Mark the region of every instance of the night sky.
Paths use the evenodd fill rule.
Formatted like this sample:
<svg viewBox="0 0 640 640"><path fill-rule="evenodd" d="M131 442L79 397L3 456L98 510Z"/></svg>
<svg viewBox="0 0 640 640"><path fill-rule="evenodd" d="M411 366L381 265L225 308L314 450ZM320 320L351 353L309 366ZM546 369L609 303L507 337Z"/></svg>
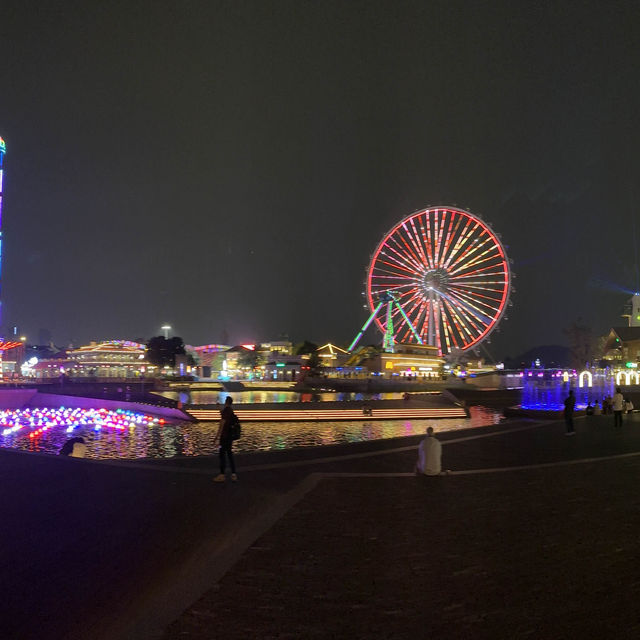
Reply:
<svg viewBox="0 0 640 640"><path fill-rule="evenodd" d="M349 343L367 316L361 295L368 258L385 232L402 217L429 204L456 204L480 215L501 234L516 273L513 306L488 348L498 357L515 355L533 345L566 342L562 329L580 317L598 333L617 323L627 292L640 288L635 245L640 239L638 161L640 130L640 9L637 2L347 2L261 1L199 2L38 2L3 0L0 16L0 133L7 145L5 168L3 303L6 325L16 324L35 343L40 328L48 328L59 346L94 339L151 337L167 322L190 344L248 341L274 339L287 332L293 339Z"/></svg>

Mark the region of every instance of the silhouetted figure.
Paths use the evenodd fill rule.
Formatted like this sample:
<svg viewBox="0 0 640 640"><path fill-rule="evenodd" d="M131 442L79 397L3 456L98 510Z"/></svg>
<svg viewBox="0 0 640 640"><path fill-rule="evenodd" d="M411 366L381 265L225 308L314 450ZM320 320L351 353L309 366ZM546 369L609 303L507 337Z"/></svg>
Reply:
<svg viewBox="0 0 640 640"><path fill-rule="evenodd" d="M220 473L214 479L215 482L224 482L226 479L225 473L226 465L226 458L228 458L230 467L232 472L231 476L232 482L237 480L235 464L232 448L233 440L231 430L232 425L238 420L231 407L233 401L230 395L225 400L225 405L221 413L221 418L217 435L215 440L219 442L219 455Z"/></svg>
<svg viewBox="0 0 640 640"><path fill-rule="evenodd" d="M594 416L598 416L602 414L602 410L597 400L596 399L593 410L593 414Z"/></svg>
<svg viewBox="0 0 640 640"><path fill-rule="evenodd" d="M622 427L622 415L624 408L624 398L621 392L620 386L619 388L618 386L612 400L612 405L614 416L614 427Z"/></svg>
<svg viewBox="0 0 640 640"><path fill-rule="evenodd" d="M84 458L86 453L86 447L84 439L81 437L73 437L66 441L60 450L59 455L71 457Z"/></svg>
<svg viewBox="0 0 640 640"><path fill-rule="evenodd" d="M564 400L564 417L567 430L565 435L570 436L575 435L573 423L573 417L575 405L575 400L574 391L570 389L568 397Z"/></svg>
<svg viewBox="0 0 640 640"><path fill-rule="evenodd" d="M585 411L587 416L591 416L594 415L594 409L589 402L587 406Z"/></svg>
<svg viewBox="0 0 640 640"><path fill-rule="evenodd" d="M626 398L624 402L624 409L625 413L630 414L634 411L634 406L632 402L629 398Z"/></svg>

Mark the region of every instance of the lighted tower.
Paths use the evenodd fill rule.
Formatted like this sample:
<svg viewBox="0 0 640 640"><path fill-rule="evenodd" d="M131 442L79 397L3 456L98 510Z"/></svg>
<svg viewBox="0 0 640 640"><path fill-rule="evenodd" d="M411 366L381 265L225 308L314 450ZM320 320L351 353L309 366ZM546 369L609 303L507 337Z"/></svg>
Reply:
<svg viewBox="0 0 640 640"><path fill-rule="evenodd" d="M4 140L0 136L0 333L2 330L2 309L1 288L2 266L2 212L3 190L3 161L6 150L6 146Z"/></svg>
<svg viewBox="0 0 640 640"><path fill-rule="evenodd" d="M2 210L3 188L3 161L6 150L6 146L4 141L0 136L0 285L1 283L2 249ZM5 341L1 333L0 334L0 380L3 379L4 375L2 363L4 352L21 346L21 342L13 341ZM2 301L0 295L0 332L2 331Z"/></svg>

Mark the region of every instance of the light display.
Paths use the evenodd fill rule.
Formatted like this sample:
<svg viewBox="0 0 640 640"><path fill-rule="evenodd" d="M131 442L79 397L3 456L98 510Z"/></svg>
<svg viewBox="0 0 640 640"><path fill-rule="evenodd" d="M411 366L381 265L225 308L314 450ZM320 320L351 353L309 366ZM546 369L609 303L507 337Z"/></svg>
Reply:
<svg viewBox="0 0 640 640"><path fill-rule="evenodd" d="M477 345L490 334L504 313L511 288L509 261L501 242L487 224L467 211L449 207L434 207L415 212L394 226L384 237L374 252L367 272L366 293L368 304L377 325L385 336L391 332L395 342L420 342L437 347L440 356L454 349L465 350ZM381 308L390 295L396 304Z"/></svg>
<svg viewBox="0 0 640 640"><path fill-rule="evenodd" d="M29 437L33 438L52 428L59 427L69 433L79 427L88 427L98 431L104 428L109 429L123 430L140 426L154 426L166 424L164 419L141 413L123 409L111 410L104 409L70 408L62 407L58 408L31 408L4 410L0 411L0 435L5 437L18 433L28 433Z"/></svg>
<svg viewBox="0 0 640 640"><path fill-rule="evenodd" d="M637 385L640 384L640 374L635 371L618 371L616 374L616 385L624 384L626 386L633 384ZM621 381L624 379L624 382Z"/></svg>
<svg viewBox="0 0 640 640"><path fill-rule="evenodd" d="M589 403L594 404L597 400L601 405L603 398L613 396L614 386L614 377L611 371L607 369L594 369L590 371L585 370L579 373L575 371L540 369L533 369L524 371L521 407L528 410L549 411L561 411L564 407L564 402L570 390L574 391L577 409L584 409Z"/></svg>

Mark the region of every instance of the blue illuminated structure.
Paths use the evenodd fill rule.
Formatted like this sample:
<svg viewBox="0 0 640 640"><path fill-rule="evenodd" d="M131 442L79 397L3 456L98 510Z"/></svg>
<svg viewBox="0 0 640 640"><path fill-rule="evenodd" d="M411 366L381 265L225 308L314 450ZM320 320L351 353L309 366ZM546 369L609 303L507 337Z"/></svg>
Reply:
<svg viewBox="0 0 640 640"><path fill-rule="evenodd" d="M529 410L550 411L561 411L564 407L564 402L571 388L575 393L577 409L584 409L589 403L593 405L596 401L602 406L603 397L612 397L614 392L614 375L609 369L595 369L583 372L579 375L575 370L543 369L524 370L521 408Z"/></svg>

